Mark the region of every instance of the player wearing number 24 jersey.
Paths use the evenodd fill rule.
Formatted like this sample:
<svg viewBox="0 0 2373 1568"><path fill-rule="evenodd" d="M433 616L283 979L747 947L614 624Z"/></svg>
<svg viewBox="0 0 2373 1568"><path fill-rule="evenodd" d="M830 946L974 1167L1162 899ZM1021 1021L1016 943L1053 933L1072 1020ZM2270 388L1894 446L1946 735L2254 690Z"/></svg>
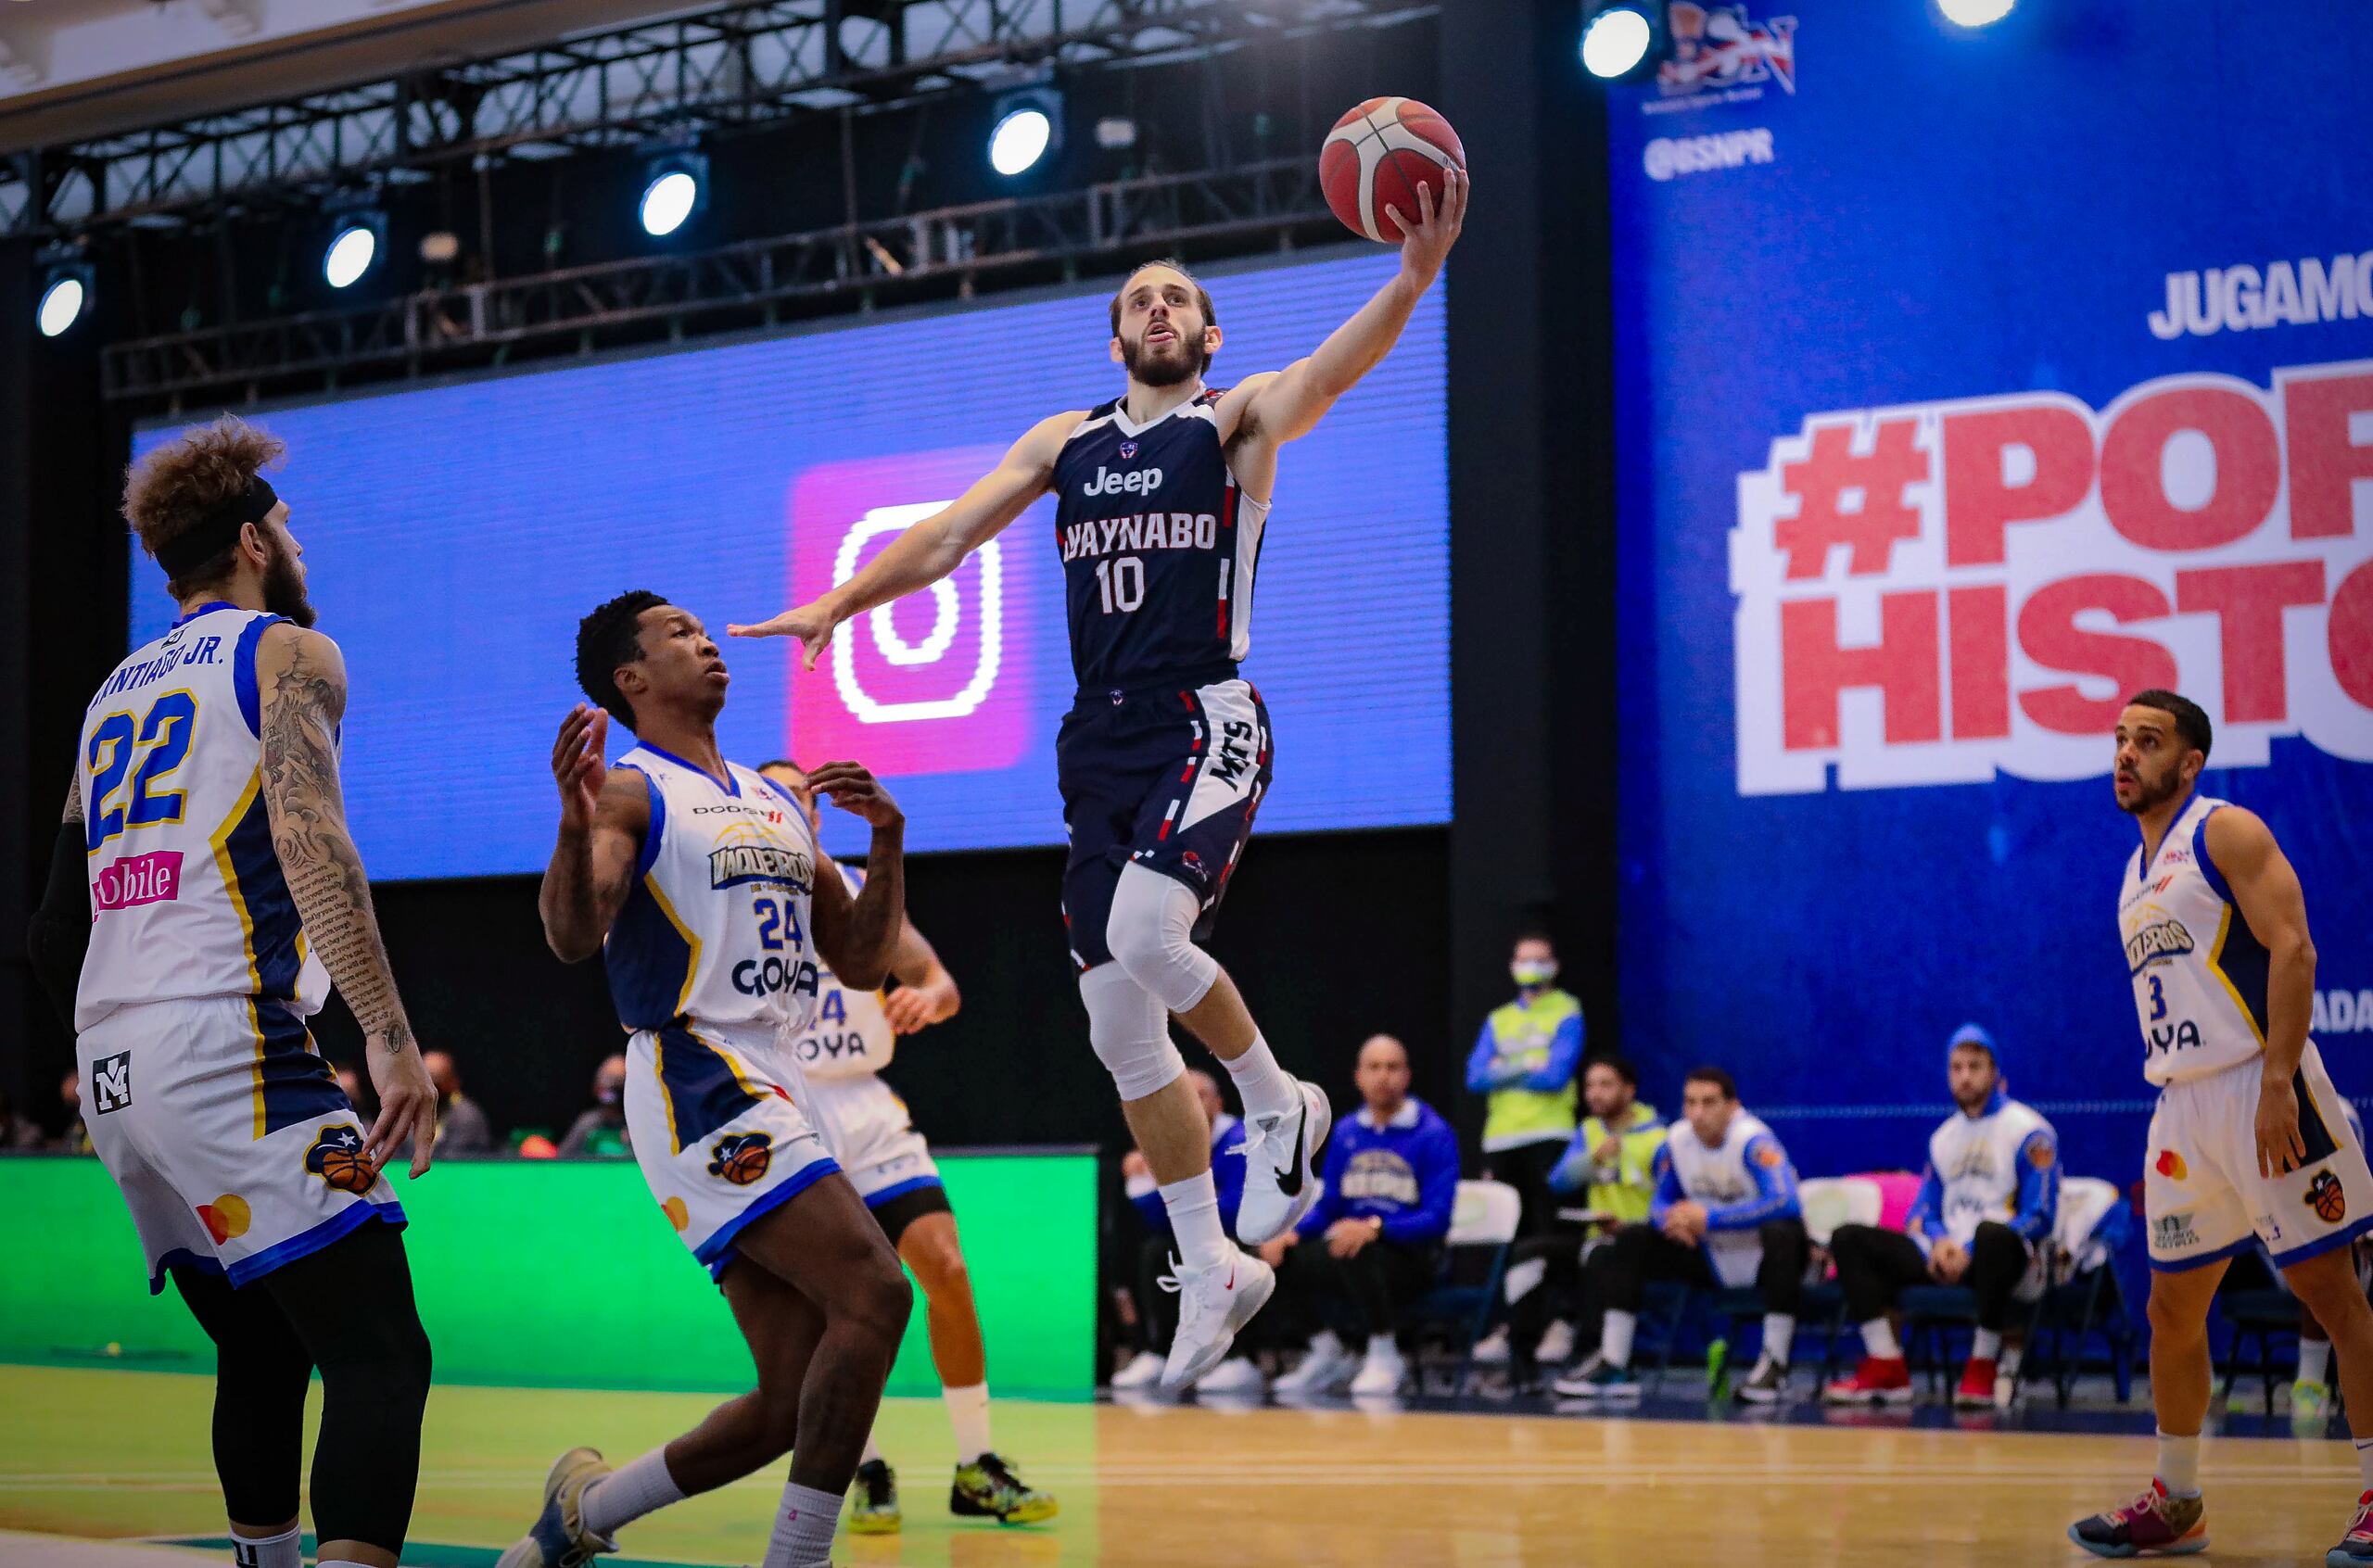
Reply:
<svg viewBox="0 0 2373 1568"><path fill-rule="evenodd" d="M2350 1243L2373 1228L2373 1170L2308 1031L2316 961L2300 879L2264 820L2197 790L2214 739L2208 714L2176 692L2149 689L2131 699L2117 721L2113 780L2117 801L2142 829L2121 882L2116 911L2145 1048L2144 1073L2162 1092L2150 1126L2144 1181L2151 1280L2151 1389L2159 1428L2160 1473L2132 1503L2070 1526L2070 1538L2100 1556L2173 1555L2205 1550L2208 1536L2198 1479L2200 1436L2213 1385L2205 1318L2230 1258L2262 1242L2297 1296L2331 1334L2357 1448L2363 1487L2354 1519L2327 1564L2373 1563L2373 1310L2357 1283Z"/></svg>
<svg viewBox="0 0 2373 1568"><path fill-rule="evenodd" d="M1211 295L1177 264L1155 261L1131 272L1110 305L1110 356L1128 373L1123 396L1042 420L957 501L908 527L865 567L818 601L733 633L796 637L811 667L842 622L932 585L1048 493L1058 498L1053 541L1065 573L1067 616L1077 694L1057 739L1058 772L1070 845L1063 887L1064 914L1094 1049L1113 1077L1133 1131L1158 1181L1179 1247L1180 1318L1163 1383L1176 1389L1214 1365L1275 1286L1269 1267L1231 1244L1220 1223L1205 1119L1166 1024L1174 1015L1227 1064L1246 1109L1247 1181L1237 1232L1250 1245L1279 1235L1317 1200L1319 1149L1332 1125L1326 1096L1282 1070L1233 982L1202 948L1274 774L1269 711L1237 667L1250 650L1252 600L1282 446L1303 436L1388 353L1461 232L1469 190L1463 168L1445 170L1440 206L1422 189L1416 213L1389 213L1402 235L1400 272L1305 359L1220 389L1202 383L1223 337Z"/></svg>

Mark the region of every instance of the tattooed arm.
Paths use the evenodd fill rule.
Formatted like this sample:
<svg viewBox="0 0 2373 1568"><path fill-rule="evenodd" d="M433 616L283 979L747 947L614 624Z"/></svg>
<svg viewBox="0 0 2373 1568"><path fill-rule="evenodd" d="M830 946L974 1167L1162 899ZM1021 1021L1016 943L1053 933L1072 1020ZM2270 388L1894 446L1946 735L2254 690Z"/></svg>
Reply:
<svg viewBox="0 0 2373 1568"><path fill-rule="evenodd" d="M375 918L365 869L347 828L337 763L336 737L347 697L346 675L336 644L317 633L283 623L264 632L256 655L260 710L262 790L277 856L304 931L365 1034L367 1065L381 1103L381 1113L365 1140L363 1154L375 1166L411 1139L414 1177L426 1172L432 1157L438 1101L397 992Z"/></svg>

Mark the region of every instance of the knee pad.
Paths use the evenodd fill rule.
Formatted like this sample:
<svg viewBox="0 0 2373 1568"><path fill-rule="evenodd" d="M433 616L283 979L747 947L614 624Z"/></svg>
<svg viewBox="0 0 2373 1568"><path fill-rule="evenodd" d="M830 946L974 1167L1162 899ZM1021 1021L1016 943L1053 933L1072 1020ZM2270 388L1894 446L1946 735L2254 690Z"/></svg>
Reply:
<svg viewBox="0 0 2373 1568"><path fill-rule="evenodd" d="M1098 967L1080 977L1080 992L1089 1018L1092 1047L1111 1075L1124 1102L1146 1098L1185 1075L1184 1058L1170 1037L1164 1007L1116 963Z"/></svg>
<svg viewBox="0 0 2373 1568"><path fill-rule="evenodd" d="M1171 1013L1185 1013L1200 1003L1219 975L1217 962L1193 944L1191 933L1201 906L1194 893L1180 882L1138 865L1126 866L1119 876L1106 930L1107 944L1120 968Z"/></svg>

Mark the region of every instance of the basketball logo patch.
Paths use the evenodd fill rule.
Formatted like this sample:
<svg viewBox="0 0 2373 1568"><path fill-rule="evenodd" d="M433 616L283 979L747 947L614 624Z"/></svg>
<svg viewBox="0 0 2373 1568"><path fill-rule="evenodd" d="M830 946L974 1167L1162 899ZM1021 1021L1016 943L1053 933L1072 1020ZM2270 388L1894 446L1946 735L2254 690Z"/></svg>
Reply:
<svg viewBox="0 0 2373 1568"><path fill-rule="evenodd" d="M362 1156L362 1137L358 1126L350 1123L324 1125L304 1157L305 1170L321 1176L332 1189L359 1195L368 1193L376 1179L376 1171Z"/></svg>
<svg viewBox="0 0 2373 1568"><path fill-rule="evenodd" d="M2338 1224L2346 1216L2346 1200L2343 1186L2334 1172L2327 1169L2318 1173L2306 1189L2306 1200L2317 1217L2327 1224Z"/></svg>
<svg viewBox="0 0 2373 1568"><path fill-rule="evenodd" d="M748 1132L721 1137L715 1145L708 1172L736 1185L746 1186L755 1183L765 1176L771 1164L771 1136L764 1132Z"/></svg>

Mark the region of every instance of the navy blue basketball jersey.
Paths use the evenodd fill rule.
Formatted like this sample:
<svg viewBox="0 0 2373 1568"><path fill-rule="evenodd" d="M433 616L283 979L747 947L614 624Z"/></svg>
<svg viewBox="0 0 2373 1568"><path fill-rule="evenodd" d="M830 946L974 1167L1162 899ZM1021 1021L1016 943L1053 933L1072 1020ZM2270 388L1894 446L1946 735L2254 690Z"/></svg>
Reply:
<svg viewBox="0 0 2373 1568"><path fill-rule="evenodd" d="M1065 572L1069 628L1075 677L1082 691L1136 689L1180 675L1224 677L1247 651L1254 574L1269 505L1244 495L1228 467L1218 431L1216 407L1224 389L1211 389L1141 426L1131 422L1120 398L1097 408L1072 432L1056 463L1057 537Z"/></svg>

